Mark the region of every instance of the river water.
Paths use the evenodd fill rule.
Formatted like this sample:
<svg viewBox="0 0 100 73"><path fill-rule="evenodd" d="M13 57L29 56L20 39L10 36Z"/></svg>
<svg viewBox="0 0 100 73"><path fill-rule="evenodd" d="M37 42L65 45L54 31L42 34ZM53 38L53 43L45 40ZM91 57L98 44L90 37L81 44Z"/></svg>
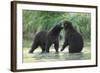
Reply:
<svg viewBox="0 0 100 73"><path fill-rule="evenodd" d="M56 61L63 61L76 60L87 60L91 59L91 49L88 47L83 48L83 51L80 53L68 53L68 50L67 49L62 52L57 53L56 54L54 49L52 49L50 51L50 53L46 54L48 53L42 53L44 54L39 53L42 52L40 50L36 50L33 54L29 54L28 51L30 50L24 50L23 57L23 62L47 62L51 61L49 62Z"/></svg>

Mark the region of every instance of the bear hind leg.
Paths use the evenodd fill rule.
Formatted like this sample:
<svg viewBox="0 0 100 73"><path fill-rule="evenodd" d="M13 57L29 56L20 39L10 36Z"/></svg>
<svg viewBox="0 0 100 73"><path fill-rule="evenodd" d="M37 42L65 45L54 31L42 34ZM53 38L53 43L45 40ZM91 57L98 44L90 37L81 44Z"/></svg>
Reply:
<svg viewBox="0 0 100 73"><path fill-rule="evenodd" d="M29 52L29 53L33 53L34 51L38 46L38 44L37 43L33 43L32 47Z"/></svg>
<svg viewBox="0 0 100 73"><path fill-rule="evenodd" d="M69 48L69 53L80 53L82 51L80 49L73 47L74 48L70 47Z"/></svg>

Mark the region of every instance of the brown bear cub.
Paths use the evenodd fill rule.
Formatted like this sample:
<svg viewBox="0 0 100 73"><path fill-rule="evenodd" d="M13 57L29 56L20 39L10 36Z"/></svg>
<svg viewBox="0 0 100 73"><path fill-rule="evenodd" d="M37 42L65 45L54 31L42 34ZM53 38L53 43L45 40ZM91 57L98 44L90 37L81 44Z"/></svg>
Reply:
<svg viewBox="0 0 100 73"><path fill-rule="evenodd" d="M83 43L84 45L83 40L83 39L80 33L76 31L72 25L73 24L69 21L64 21L63 23L62 21L63 28L64 26L65 36L64 43L61 50L62 52L65 48L65 47L69 46L69 50L68 48L69 52L70 53L77 53L81 52L83 48Z"/></svg>
<svg viewBox="0 0 100 73"><path fill-rule="evenodd" d="M58 24L48 31L41 31L36 34L31 48L29 52L29 53L33 53L36 48L40 47L42 49L42 53L49 53L49 49L52 44L54 44L54 47L57 53L58 53L59 45L59 38L58 40L60 32L62 28L63 28L61 24L60 23Z"/></svg>

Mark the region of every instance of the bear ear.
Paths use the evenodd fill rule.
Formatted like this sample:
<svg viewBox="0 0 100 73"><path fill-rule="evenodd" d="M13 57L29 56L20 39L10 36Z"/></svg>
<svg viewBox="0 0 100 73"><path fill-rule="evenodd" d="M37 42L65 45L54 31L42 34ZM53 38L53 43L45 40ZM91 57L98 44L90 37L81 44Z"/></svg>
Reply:
<svg viewBox="0 0 100 73"><path fill-rule="evenodd" d="M62 22L57 23L61 26L60 27L64 28L62 27L64 27L63 22Z"/></svg>
<svg viewBox="0 0 100 73"><path fill-rule="evenodd" d="M60 23L58 24L61 29L63 29L63 27L64 27L62 23Z"/></svg>

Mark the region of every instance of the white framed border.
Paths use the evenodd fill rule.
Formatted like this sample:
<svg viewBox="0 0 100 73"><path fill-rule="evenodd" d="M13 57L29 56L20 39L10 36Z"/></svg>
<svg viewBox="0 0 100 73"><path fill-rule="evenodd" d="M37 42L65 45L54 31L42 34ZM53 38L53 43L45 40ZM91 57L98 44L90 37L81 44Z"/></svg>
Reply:
<svg viewBox="0 0 100 73"><path fill-rule="evenodd" d="M62 6L56 5L58 6L52 5L38 4L33 4L35 3L31 4L24 3L26 4L22 3L18 3L17 5L16 3L16 12L17 10L16 15L16 19L17 17L16 21L17 25L16 23L17 31L16 30L17 38L17 44L16 49L17 53L16 58L16 69L23 69L21 70L26 69L34 69L45 68L64 67L68 67L72 66L70 67L79 66L83 66L87 65L85 66L92 65L96 65L96 52L97 54L96 49L97 49L96 44L96 34L97 36L96 31L97 33L96 28L96 8L88 7L90 8L86 7L82 6L83 7L79 6L81 7L77 6L79 7L75 6L77 7L73 6L64 6L60 5ZM36 63L22 63L22 35L23 37L22 32L22 12L23 8L25 10L37 10L46 11L50 11L65 12L82 12L91 13L91 59L89 60L80 60L66 61L62 61L64 62L57 61L56 63L54 62L42 62L38 63L40 62Z"/></svg>

